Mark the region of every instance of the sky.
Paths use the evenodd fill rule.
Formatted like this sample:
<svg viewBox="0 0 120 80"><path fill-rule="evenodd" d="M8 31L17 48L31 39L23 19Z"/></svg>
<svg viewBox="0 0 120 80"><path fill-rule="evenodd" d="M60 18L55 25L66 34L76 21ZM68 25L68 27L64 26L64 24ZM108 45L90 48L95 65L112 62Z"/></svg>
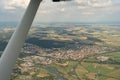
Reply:
<svg viewBox="0 0 120 80"><path fill-rule="evenodd" d="M43 0L39 8L39 9L35 18L35 22L73 22L90 23L103 23L120 22L120 0L75 0L67 2L64 2L54 3L50 0ZM6 22L4 21L11 22L19 22L22 17L30 1L31 0L1 0L0 3L0 22Z"/></svg>

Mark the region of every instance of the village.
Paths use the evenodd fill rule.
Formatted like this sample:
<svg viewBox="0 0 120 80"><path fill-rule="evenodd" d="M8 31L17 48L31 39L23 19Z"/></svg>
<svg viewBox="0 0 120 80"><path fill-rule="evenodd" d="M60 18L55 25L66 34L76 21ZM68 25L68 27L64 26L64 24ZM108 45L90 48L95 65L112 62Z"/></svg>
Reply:
<svg viewBox="0 0 120 80"><path fill-rule="evenodd" d="M28 65L34 62L38 63L39 64L47 64L56 63L60 61L58 60L78 60L78 61L84 58L85 57L89 56L90 55L98 54L103 53L108 51L106 50L110 50L106 47L102 47L92 46L82 46L80 47L79 45L79 49L75 50L77 49L67 49L61 48L63 49L59 48L47 49L41 48L37 46L30 44L25 44L21 51L22 53L26 54L30 54L31 56L24 57L22 60L25 62L29 62L30 63L26 63L26 65ZM104 58L105 57L100 58L102 57L96 59L100 60ZM78 48L78 47L76 44L77 48ZM23 64L25 65L25 63Z"/></svg>

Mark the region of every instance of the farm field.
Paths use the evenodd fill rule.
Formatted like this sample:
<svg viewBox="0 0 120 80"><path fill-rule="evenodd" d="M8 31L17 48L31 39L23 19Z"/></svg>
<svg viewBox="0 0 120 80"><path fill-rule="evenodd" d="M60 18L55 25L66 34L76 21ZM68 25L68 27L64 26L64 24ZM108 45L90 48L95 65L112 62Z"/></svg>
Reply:
<svg viewBox="0 0 120 80"><path fill-rule="evenodd" d="M11 75L11 80L120 80L120 47L120 25L105 25L100 24L96 25L96 24L87 25L75 24L60 24L58 25L54 24L43 24L39 25L35 26L37 27L32 27L22 49L18 59ZM11 35L15 29L14 27L8 28L1 27L0 36L0 53L1 55L3 51L8 42Z"/></svg>

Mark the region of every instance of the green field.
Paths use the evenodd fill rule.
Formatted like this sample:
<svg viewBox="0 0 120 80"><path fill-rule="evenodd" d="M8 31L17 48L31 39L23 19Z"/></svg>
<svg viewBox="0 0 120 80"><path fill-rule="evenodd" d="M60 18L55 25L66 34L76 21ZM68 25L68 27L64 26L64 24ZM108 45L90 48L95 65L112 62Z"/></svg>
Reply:
<svg viewBox="0 0 120 80"><path fill-rule="evenodd" d="M43 25L46 27L41 27L41 25L38 26L31 29L25 43L30 45L32 46L27 45L25 52L21 52L15 67L14 66L13 72L11 75L11 80L120 80L120 25L76 25L72 26L74 25L65 24L67 25L62 24L62 26L60 25L53 25L47 24L49 25ZM1 28L0 35L0 51L3 51L10 37L14 30L14 28ZM25 53L27 50L33 52L31 51L35 52L33 54ZM81 54L85 55L81 57L76 53Z"/></svg>

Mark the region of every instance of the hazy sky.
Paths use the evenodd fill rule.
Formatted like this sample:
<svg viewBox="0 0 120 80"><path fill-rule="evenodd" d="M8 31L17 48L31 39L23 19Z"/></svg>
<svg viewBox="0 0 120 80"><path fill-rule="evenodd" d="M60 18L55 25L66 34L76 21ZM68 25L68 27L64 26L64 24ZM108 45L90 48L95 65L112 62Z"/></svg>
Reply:
<svg viewBox="0 0 120 80"><path fill-rule="evenodd" d="M40 22L120 22L120 0L75 0L68 2L53 3L51 0L43 0L36 16L35 21ZM0 3L0 21L19 21L21 18L30 0L1 0Z"/></svg>

